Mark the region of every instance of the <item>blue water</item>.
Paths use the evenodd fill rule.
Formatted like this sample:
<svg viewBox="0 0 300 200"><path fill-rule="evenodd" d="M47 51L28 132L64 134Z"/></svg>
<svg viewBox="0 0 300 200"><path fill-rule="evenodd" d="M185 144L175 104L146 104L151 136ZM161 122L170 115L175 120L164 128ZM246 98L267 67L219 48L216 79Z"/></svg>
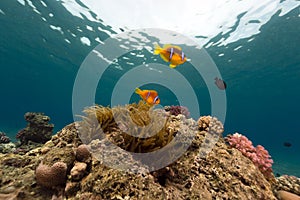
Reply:
<svg viewBox="0 0 300 200"><path fill-rule="evenodd" d="M55 124L55 132L73 121L72 110L72 91L78 69L90 51L100 43L94 40L98 37L102 41L115 33L111 27L103 23L77 17L68 12L60 1L44 1L49 7L45 7L38 1L34 1L34 5L44 18L32 9L28 3L22 5L14 0L0 0L0 22L1 26L0 49L0 69L1 101L0 130L8 133L10 137L14 138L17 131L26 125L23 116L27 111L42 112L51 117L51 122ZM227 109L224 135L236 132L244 134L256 144L262 144L270 153L274 161L274 169L276 173L300 176L300 133L299 129L300 99L300 13L299 7L280 17L278 13L274 14L270 20L260 28L260 33L251 37L251 41L247 38L222 46L210 46L205 49L214 61L227 84L226 94L227 98ZM96 93L96 103L104 105L110 105L110 92L117 80L127 69L124 63L123 72L119 70L106 71L107 79L103 80L106 87ZM201 115L210 114L210 106L209 93L203 81L199 76L200 85L197 91L197 98L200 99ZM167 88L154 85L147 85L163 91L160 97L166 105L176 104L176 96ZM220 34L211 39L211 42L217 42L222 37L228 37L229 33L224 35ZM91 45L85 45L80 41L80 37L86 37L90 39ZM179 72L192 74L194 72L178 67ZM57 30L50 28L49 24L60 27L64 34ZM148 52L142 52L150 61L154 56ZM292 147L284 147L283 142L290 142ZM131 101L137 101L138 97L132 94ZM96 31L87 31L86 25L91 27ZM141 60L137 59L135 64L139 64ZM96 14L91 12L92 17ZM164 64L161 60L156 61ZM239 46L243 47L235 50ZM219 56L222 52L223 56Z"/></svg>

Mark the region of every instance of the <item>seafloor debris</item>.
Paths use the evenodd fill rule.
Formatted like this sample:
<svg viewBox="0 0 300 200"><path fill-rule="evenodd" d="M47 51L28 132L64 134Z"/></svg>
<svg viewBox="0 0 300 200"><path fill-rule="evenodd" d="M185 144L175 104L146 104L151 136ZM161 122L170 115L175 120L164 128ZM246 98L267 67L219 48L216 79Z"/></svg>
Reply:
<svg viewBox="0 0 300 200"><path fill-rule="evenodd" d="M273 182L269 182L254 164L239 151L229 147L221 136L223 125L216 118L206 117L201 119L200 128L194 119L186 119L184 115L170 116L164 121L162 130L152 137L136 139L134 136L126 134L125 130L130 130L137 133L143 129L133 129L128 121L118 121L113 117L118 116L122 119L129 114L133 124L149 124L149 131L153 131L156 125L151 125L152 115L163 117L158 113L153 113L143 105L135 104L123 107L109 108L98 106L86 109L87 115L82 122L71 123L60 131L41 147L36 148L23 155L13 154L0 154L0 197L12 197L21 199L34 199L38 200L55 198L62 199L170 199L203 199L207 200L214 199L262 199L275 200L276 198L272 190L275 186ZM151 152L164 147L178 134L187 135L181 139L182 144L193 135L192 143L179 159L160 169L150 172L147 163L136 160L133 156L121 153L120 149L130 150L135 153ZM56 186L42 183L48 178L42 179L37 176L41 166L45 166L51 173L56 163L63 163L63 173L59 182ZM133 173L120 170L122 168L112 168L107 165L108 159L120 161L122 166L133 163L138 173ZM105 159L100 159L93 151L99 147L103 147L107 141L114 143L118 148L110 148L101 154ZM168 159L169 155L160 154L161 159ZM201 152L207 147L205 157ZM86 152L87 149L91 150L92 156ZM212 144L210 136L210 135L214 135ZM209 143L214 145L203 145ZM83 141L88 142L82 145ZM155 159L150 162L157 162Z"/></svg>
<svg viewBox="0 0 300 200"><path fill-rule="evenodd" d="M30 141L37 143L44 143L47 141L51 139L51 137L54 126L53 124L49 124L50 118L50 117L44 115L44 113L28 112L24 115L25 120L28 122L27 127L19 131L15 138L19 139L21 141L21 145L26 144Z"/></svg>

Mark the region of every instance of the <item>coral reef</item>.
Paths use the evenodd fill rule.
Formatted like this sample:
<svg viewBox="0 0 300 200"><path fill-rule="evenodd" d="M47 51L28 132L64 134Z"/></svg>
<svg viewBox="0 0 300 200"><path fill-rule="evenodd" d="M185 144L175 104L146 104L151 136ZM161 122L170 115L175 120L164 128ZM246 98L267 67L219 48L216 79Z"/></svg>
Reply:
<svg viewBox="0 0 300 200"><path fill-rule="evenodd" d="M10 153L16 151L16 145L14 143L11 142L2 144L0 142L0 153Z"/></svg>
<svg viewBox="0 0 300 200"><path fill-rule="evenodd" d="M3 143L9 143L10 142L10 138L8 136L7 137L5 133L0 131L0 144Z"/></svg>
<svg viewBox="0 0 300 200"><path fill-rule="evenodd" d="M48 199L72 199L76 200L87 199L198 199L208 200L213 199L243 200L262 199L275 200L276 196L273 192L273 188L287 190L273 182L269 182L251 160L246 157L238 150L227 145L222 137L223 125L216 118L208 116L202 117L197 122L192 119L187 119L183 114L166 116L164 112L154 110L140 103L111 108L98 106L91 107L84 110L87 114L82 121L73 123L65 127L42 146L31 150L22 155L18 154L0 154L0 198L31 199L41 200ZM131 150L131 152L151 152L161 148L167 148L170 141L181 135L180 146L188 145L187 150L177 159L167 166L154 171L148 170L151 162L160 162L160 160L151 160L147 161L139 160L129 154L125 154L122 150ZM131 134L143 135L147 132L157 133L148 138L137 138ZM103 149L107 141L114 144L120 148ZM135 173L119 170L133 164L133 170L140 173ZM156 122L151 124L156 116L160 120L165 119L160 125L157 132ZM115 160L121 164L117 168L109 167L108 163ZM58 179L54 174L61 169L60 180L53 183L50 179ZM159 159L163 160L173 156L172 153L167 155L161 154ZM97 148L101 152L102 160L97 154ZM186 142L192 137L192 143ZM128 115L131 120L124 120Z"/></svg>
<svg viewBox="0 0 300 200"><path fill-rule="evenodd" d="M166 106L164 107L165 111L169 112L171 115L175 115L176 116L180 114L184 115L187 119L188 118L190 117L190 113L187 107L183 106L175 105L177 106L173 105L171 106Z"/></svg>
<svg viewBox="0 0 300 200"><path fill-rule="evenodd" d="M15 138L19 139L21 141L21 145L26 144L30 141L37 143L44 143L49 140L51 139L51 137L54 126L53 124L49 124L50 118L50 117L44 115L44 113L27 112L24 116L25 120L28 122L27 127L19 131Z"/></svg>
<svg viewBox="0 0 300 200"><path fill-rule="evenodd" d="M71 170L70 173L72 181L73 180L77 181L82 179L86 172L87 166L87 164L83 162L76 162L74 166Z"/></svg>
<svg viewBox="0 0 300 200"><path fill-rule="evenodd" d="M221 136L224 130L223 124L215 117L207 116L203 116L199 118L197 122L198 124L198 128L200 131L204 131L209 132L209 133L214 135L215 134Z"/></svg>
<svg viewBox="0 0 300 200"><path fill-rule="evenodd" d="M277 180L276 184L275 189L279 191L280 190L282 190L287 191L300 196L300 178L294 176L284 175L276 178Z"/></svg>
<svg viewBox="0 0 300 200"><path fill-rule="evenodd" d="M272 168L273 161L267 150L265 150L263 146L259 145L258 144L255 148L252 143L247 137L242 135L238 133L236 133L232 135L229 135L226 137L226 141L229 142L230 146L235 148L239 150L242 154L251 160L259 169L265 176L266 178L270 179L274 179Z"/></svg>

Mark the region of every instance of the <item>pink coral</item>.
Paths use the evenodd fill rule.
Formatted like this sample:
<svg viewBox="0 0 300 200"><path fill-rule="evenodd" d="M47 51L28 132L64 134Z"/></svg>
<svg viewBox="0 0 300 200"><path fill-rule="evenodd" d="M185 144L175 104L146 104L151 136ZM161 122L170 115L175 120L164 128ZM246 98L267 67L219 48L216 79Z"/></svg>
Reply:
<svg viewBox="0 0 300 200"><path fill-rule="evenodd" d="M230 145L230 146L235 148L239 150L242 154L250 159L259 169L264 175L266 177L270 177L273 171L272 172L272 167L273 161L267 150L262 146L258 144L255 148L252 143L247 137L242 135L238 133L237 133L228 136L227 135L226 140Z"/></svg>

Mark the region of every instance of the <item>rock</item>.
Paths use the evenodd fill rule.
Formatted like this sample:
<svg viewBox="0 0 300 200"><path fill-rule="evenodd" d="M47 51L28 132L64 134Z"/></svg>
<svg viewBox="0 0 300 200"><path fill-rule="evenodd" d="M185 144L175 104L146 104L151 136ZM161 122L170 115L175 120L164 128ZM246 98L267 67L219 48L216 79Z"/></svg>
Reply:
<svg viewBox="0 0 300 200"><path fill-rule="evenodd" d="M52 131L54 127L54 125L53 124L49 124L50 118L43 113L27 112L24 116L25 120L28 122L27 127L19 131L15 138L19 139L21 141L21 145L27 144L29 140L30 141L37 143L44 143L49 140L51 139Z"/></svg>
<svg viewBox="0 0 300 200"><path fill-rule="evenodd" d="M300 200L300 196L297 195L286 191L281 190L279 191L278 192L278 196L280 200Z"/></svg>
<svg viewBox="0 0 300 200"><path fill-rule="evenodd" d="M88 164L81 162L76 162L73 168L72 168L70 173L71 175L72 180L78 181L79 180L83 178L83 177L87 172L86 173L87 165Z"/></svg>

